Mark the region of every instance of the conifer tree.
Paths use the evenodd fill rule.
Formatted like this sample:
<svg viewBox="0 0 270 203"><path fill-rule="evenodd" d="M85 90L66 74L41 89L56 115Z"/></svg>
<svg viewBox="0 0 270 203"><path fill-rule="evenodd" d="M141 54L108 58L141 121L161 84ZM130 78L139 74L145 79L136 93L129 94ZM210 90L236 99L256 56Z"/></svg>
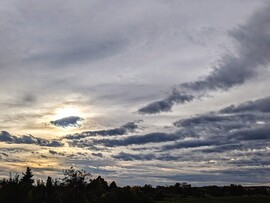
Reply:
<svg viewBox="0 0 270 203"><path fill-rule="evenodd" d="M28 166L25 173L21 173L23 174L23 176L20 181L23 185L30 186L32 186L34 182L33 176L35 175L32 173L30 168Z"/></svg>

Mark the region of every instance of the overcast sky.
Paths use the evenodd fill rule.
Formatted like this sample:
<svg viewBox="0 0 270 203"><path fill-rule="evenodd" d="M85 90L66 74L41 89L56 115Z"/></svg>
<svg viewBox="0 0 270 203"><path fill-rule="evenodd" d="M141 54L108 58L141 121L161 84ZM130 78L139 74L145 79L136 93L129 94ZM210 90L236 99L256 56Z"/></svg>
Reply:
<svg viewBox="0 0 270 203"><path fill-rule="evenodd" d="M162 185L185 181L195 185L215 184L220 185L233 183L249 185L264 185L269 183L270 163L270 79L270 6L267 0L203 0L139 0L135 1L119 0L45 0L1 0L0 5L0 159L0 177L8 176L8 172L23 172L28 165L38 177L43 178L49 175L56 177L60 175L62 170L72 166L103 177L108 180L114 180L121 185L149 184Z"/></svg>

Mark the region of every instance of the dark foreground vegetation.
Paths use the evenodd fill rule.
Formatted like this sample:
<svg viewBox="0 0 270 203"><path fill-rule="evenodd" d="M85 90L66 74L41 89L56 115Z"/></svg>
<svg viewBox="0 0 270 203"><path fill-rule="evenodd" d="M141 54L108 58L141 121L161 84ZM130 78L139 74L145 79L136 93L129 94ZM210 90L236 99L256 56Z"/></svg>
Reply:
<svg viewBox="0 0 270 203"><path fill-rule="evenodd" d="M90 174L82 170L76 170L72 168L63 171L64 175L64 179L53 179L49 176L45 182L38 180L35 182L33 173L30 168L27 168L25 173L22 173L22 178L17 174L13 177L10 173L10 178L0 180L0 202L3 203L156 203L154 202L163 203L218 203L235 203L233 202L242 203L263 203L270 202L270 187L244 187L240 185L233 185L220 187L216 186L198 187L193 187L186 183L177 183L172 186L158 186L154 188L150 185L138 186L132 186L118 187L114 181L109 184L102 178L100 176L92 180Z"/></svg>

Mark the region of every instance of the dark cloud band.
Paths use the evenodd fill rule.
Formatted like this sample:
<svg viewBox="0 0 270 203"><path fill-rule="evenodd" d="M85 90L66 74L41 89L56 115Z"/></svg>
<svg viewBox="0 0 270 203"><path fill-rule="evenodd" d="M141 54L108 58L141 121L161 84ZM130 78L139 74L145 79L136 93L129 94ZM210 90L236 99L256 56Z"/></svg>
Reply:
<svg viewBox="0 0 270 203"><path fill-rule="evenodd" d="M159 101L153 102L138 110L139 113L144 114L152 114L171 111L174 104L179 104L191 101L196 98L203 96L209 91L222 90L227 90L235 86L245 83L248 79L253 78L256 74L258 69L268 64L270 60L270 37L269 32L270 26L269 22L270 18L269 6L254 15L247 23L247 24L231 31L230 34L235 40L236 44L235 45L238 51L237 55L228 54L223 57L218 65L214 67L211 73L202 80L184 83L179 85L179 92L173 91L171 95L164 99Z"/></svg>
<svg viewBox="0 0 270 203"><path fill-rule="evenodd" d="M50 121L50 124L55 125L55 126L64 128L69 127L79 127L82 125L78 122L85 120L83 118L76 116L69 116L71 117L67 117L59 119L54 121Z"/></svg>
<svg viewBox="0 0 270 203"><path fill-rule="evenodd" d="M42 146L54 147L58 147L63 146L63 145L64 144L57 140L50 140L38 138L31 135L24 135L20 137L15 136L10 134L9 132L5 131L1 131L0 136L0 142L4 142L10 144L32 144Z"/></svg>

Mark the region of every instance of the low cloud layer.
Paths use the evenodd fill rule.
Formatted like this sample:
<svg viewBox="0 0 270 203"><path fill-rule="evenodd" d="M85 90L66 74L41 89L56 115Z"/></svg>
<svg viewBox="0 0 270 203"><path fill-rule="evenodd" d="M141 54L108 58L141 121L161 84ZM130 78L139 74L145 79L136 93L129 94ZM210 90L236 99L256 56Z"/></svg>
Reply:
<svg viewBox="0 0 270 203"><path fill-rule="evenodd" d="M121 127L120 129L114 130L87 133L87 137L85 133L65 137L70 140L71 145L83 147L97 146L112 147L125 147L135 145L144 145L156 143L161 143L160 151L165 151L177 149L207 147L223 149L230 149L239 147L241 142L241 146L247 148L252 145L246 141L253 141L257 140L260 144L270 139L269 135L270 131L269 124L270 124L269 103L269 97L258 99L259 100L250 101L234 106L230 106L218 111L200 115L184 119L174 122L174 126L178 129L171 133L156 132L139 135L132 135L121 137L86 139L89 135L94 136L99 135L103 136L114 135L121 135L125 134Z"/></svg>
<svg viewBox="0 0 270 203"><path fill-rule="evenodd" d="M205 170L212 171L217 174L230 173L226 175L227 178L238 174L235 169L236 167L240 171L246 170L251 172L256 169L260 170L270 165L269 152L268 144L270 140L270 113L268 110L270 106L269 97L265 97L257 100L249 101L236 105L229 106L217 111L182 119L174 122L174 132L155 132L142 134L137 131L140 127L134 122L130 122L118 128L96 131L90 131L79 134L69 135L63 138L62 141L68 141L70 147L76 147L76 149L89 150L87 155L80 152L72 152L72 154L68 154L61 151L49 150L47 157L53 156L54 158L65 157L71 158L75 162L80 160L88 163L85 159L92 159L98 161L108 160L112 162L127 162L132 165L132 170L141 170L140 163L146 164L143 170L148 171L152 164L159 165L166 168L169 162L173 180L179 174L177 162L183 166L183 174L191 168L203 177L208 177L202 174ZM30 135L19 137L11 135L7 131L2 131L0 135L1 142L23 144L33 144L43 146L61 146L61 142L54 140L60 144L52 144L53 141L39 139ZM125 167L120 170L125 170L127 174L130 169ZM196 176L190 176L188 180L195 180ZM110 171L111 168L105 168L100 171ZM170 179L170 174L165 176ZM9 158L2 155L1 155L5 159ZM154 173L149 172L148 176ZM158 177L162 177L161 173ZM216 178L220 178L219 174Z"/></svg>
<svg viewBox="0 0 270 203"><path fill-rule="evenodd" d="M268 148L268 144L270 140L270 114L268 110L270 106L269 97L248 101L238 105L232 105L218 111L200 115L184 119L174 122L176 129L174 133L156 133L140 135L141 139L137 138L140 136L133 136L119 140L106 140L102 139L92 142L92 144L102 144L108 147L114 147L136 145L155 143L160 145L153 148L149 147L141 148L140 153L136 150L129 152L121 152L112 156L113 158L124 161L147 161L151 160L162 161L193 161L214 163L222 161L221 169L223 164L240 167L252 167L250 166L262 167L270 164L270 159L266 158L269 152ZM181 153L176 153L179 149ZM262 161L260 157L265 157Z"/></svg>
<svg viewBox="0 0 270 203"><path fill-rule="evenodd" d="M269 23L270 19L269 6L252 16L246 24L235 29L230 32L230 36L235 40L235 46L237 50L237 54L227 54L221 58L218 65L213 68L209 75L204 78L204 79L192 82L183 83L179 85L179 89L175 97L176 90L173 90L172 94L165 99L151 103L138 110L139 113L144 114L152 114L171 111L174 104L179 104L191 101L196 98L204 96L210 91L227 90L235 86L244 84L248 80L256 76L257 70L269 64L270 58L270 38L269 31L270 27Z"/></svg>
<svg viewBox="0 0 270 203"><path fill-rule="evenodd" d="M80 121L83 121L84 119L80 117L76 116L69 116L71 117L67 117L52 121L50 121L50 124L54 125L58 127L64 128L71 127L81 127Z"/></svg>
<svg viewBox="0 0 270 203"><path fill-rule="evenodd" d="M1 131L0 136L0 142L4 142L8 144L32 144L42 146L55 147L59 147L64 145L59 141L57 140L50 140L38 138L31 135L24 135L19 137L17 136L11 135L9 132L5 131Z"/></svg>

